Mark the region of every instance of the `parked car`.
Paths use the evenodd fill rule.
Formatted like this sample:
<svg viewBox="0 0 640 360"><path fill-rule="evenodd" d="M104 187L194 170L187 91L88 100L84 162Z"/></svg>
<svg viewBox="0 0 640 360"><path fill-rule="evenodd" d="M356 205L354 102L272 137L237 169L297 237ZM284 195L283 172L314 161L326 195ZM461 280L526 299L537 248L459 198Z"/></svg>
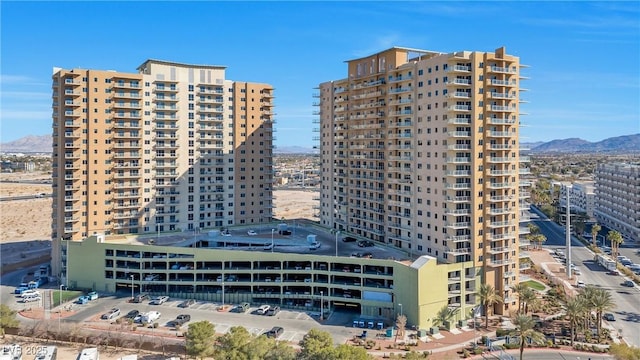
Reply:
<svg viewBox="0 0 640 360"><path fill-rule="evenodd" d="M345 242L356 242L357 240L356 238L349 236L342 238L342 241Z"/></svg>
<svg viewBox="0 0 640 360"><path fill-rule="evenodd" d="M266 336L272 338L276 338L280 336L284 331L285 330L281 327L273 327L272 329L265 333Z"/></svg>
<svg viewBox="0 0 640 360"><path fill-rule="evenodd" d="M254 230L250 230L246 233L250 236L254 236L257 235L257 232Z"/></svg>
<svg viewBox="0 0 640 360"><path fill-rule="evenodd" d="M129 311L124 317L124 318L133 320L140 315L140 313L139 311L134 309L134 310Z"/></svg>
<svg viewBox="0 0 640 360"><path fill-rule="evenodd" d="M374 245L375 244L371 241L367 240L363 240L359 242L358 241L358 246L361 247L373 247Z"/></svg>
<svg viewBox="0 0 640 360"><path fill-rule="evenodd" d="M578 280L576 284L576 287L579 288L585 288L586 286L586 285L583 280Z"/></svg>
<svg viewBox="0 0 640 360"><path fill-rule="evenodd" d="M622 286L629 287L633 287L635 286L634 282L630 280L627 280L622 283Z"/></svg>
<svg viewBox="0 0 640 360"><path fill-rule="evenodd" d="M140 294L135 296L133 302L136 303L141 303L145 301L145 300L149 300L150 298L148 294Z"/></svg>
<svg viewBox="0 0 640 360"><path fill-rule="evenodd" d="M26 298L25 297L37 295L40 296L40 292L36 290L32 289L29 289L24 291L20 294L22 298Z"/></svg>
<svg viewBox="0 0 640 360"><path fill-rule="evenodd" d="M615 316L613 314L609 313L605 313L604 315L603 313L603 319L609 321L615 321Z"/></svg>
<svg viewBox="0 0 640 360"><path fill-rule="evenodd" d="M105 320L110 320L115 318L120 315L121 312L119 308L113 308L101 316L102 319Z"/></svg>
<svg viewBox="0 0 640 360"><path fill-rule="evenodd" d="M270 305L262 305L256 310L256 314L263 315L270 309Z"/></svg>
<svg viewBox="0 0 640 360"><path fill-rule="evenodd" d="M146 323L150 324L154 322L160 318L161 317L161 313L157 311L151 311L141 316L140 321L142 323Z"/></svg>
<svg viewBox="0 0 640 360"><path fill-rule="evenodd" d="M183 308L187 308L196 303L196 300L194 299L188 299L179 304L178 306Z"/></svg>
<svg viewBox="0 0 640 360"><path fill-rule="evenodd" d="M168 301L170 297L166 296L158 296L151 299L150 304L153 305L160 305Z"/></svg>
<svg viewBox="0 0 640 360"><path fill-rule="evenodd" d="M170 322L170 325L174 327L179 327L190 321L191 317L189 314L180 314L175 319Z"/></svg>
<svg viewBox="0 0 640 360"><path fill-rule="evenodd" d="M35 295L30 295L22 298L22 301L25 303L39 301L41 300L41 296L38 294L33 294Z"/></svg>
<svg viewBox="0 0 640 360"><path fill-rule="evenodd" d="M234 307L231 311L237 313L244 313L249 310L250 304L248 303L243 303Z"/></svg>
<svg viewBox="0 0 640 360"><path fill-rule="evenodd" d="M619 276L620 274L618 270L615 269L607 272L608 275Z"/></svg>
<svg viewBox="0 0 640 360"><path fill-rule="evenodd" d="M275 307L270 307L267 311L265 315L270 316L274 316L278 314L280 310L280 307L278 306L273 306Z"/></svg>

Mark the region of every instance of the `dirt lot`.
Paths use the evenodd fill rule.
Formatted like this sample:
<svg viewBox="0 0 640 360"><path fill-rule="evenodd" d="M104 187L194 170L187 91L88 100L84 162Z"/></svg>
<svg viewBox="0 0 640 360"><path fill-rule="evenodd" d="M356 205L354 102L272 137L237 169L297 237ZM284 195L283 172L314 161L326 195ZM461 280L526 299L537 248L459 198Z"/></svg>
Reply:
<svg viewBox="0 0 640 360"><path fill-rule="evenodd" d="M34 195L44 193L49 195L52 191L52 186L43 182L50 178L46 173L12 174L1 173L0 178L0 197L32 196L28 199L5 201L0 201L0 252L3 264L18 262L26 258L39 256L50 247L51 229L51 209L52 201L51 197L38 198ZM279 218L291 219L300 218L313 219L314 207L319 202L313 199L317 192L302 190L274 190L274 217ZM36 183L20 183L8 182L7 181L31 180Z"/></svg>

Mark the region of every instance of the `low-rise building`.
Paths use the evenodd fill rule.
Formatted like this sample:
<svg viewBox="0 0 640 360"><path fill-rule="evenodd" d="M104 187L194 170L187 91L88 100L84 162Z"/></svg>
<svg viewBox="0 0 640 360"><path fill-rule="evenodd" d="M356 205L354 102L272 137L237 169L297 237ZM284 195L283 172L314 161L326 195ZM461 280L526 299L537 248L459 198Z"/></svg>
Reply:
<svg viewBox="0 0 640 360"><path fill-rule="evenodd" d="M392 325L400 312L407 316L409 324L423 329L432 326L432 320L440 309L451 305L450 298L477 293L479 286L473 263L439 263L436 258L424 255L411 261L384 249L371 249L389 257L377 258L350 256L348 246L357 247L357 243L335 243L344 248L336 257L332 250L322 253L309 251L300 229L298 239L280 240L288 242L287 249L300 245L300 252L280 252L286 246L276 246L277 251L265 251L263 245L271 234L263 230L265 236L211 237L159 245L165 242L161 238L153 245L136 238L92 236L80 241L68 241L64 251L69 271L69 284L70 288L91 289L108 293L130 291L132 284L136 292L167 295L173 298L193 298L217 302L267 304L307 311L318 311L322 300L324 308L344 311L358 317L366 317L385 321ZM463 320L475 304L456 304L461 307L455 320ZM333 245L332 234L327 234L321 247L327 249ZM223 242L234 242L234 249L225 249Z"/></svg>

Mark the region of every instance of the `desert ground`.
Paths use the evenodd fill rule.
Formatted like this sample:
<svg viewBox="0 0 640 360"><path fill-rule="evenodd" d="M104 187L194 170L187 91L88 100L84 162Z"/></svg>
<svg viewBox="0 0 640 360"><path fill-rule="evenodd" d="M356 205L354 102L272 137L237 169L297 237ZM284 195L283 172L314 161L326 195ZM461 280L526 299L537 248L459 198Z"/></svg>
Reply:
<svg viewBox="0 0 640 360"><path fill-rule="evenodd" d="M29 174L15 174L0 174L0 197L25 196L33 196L33 198L22 200L0 201L0 243L4 244L19 242L41 240L50 240L51 234L51 197L36 198L35 194L43 193L50 194L52 190L51 184L36 183L32 184L4 182L6 181L27 180L49 180L48 175L35 173ZM274 218L296 219L300 218L313 219L314 207L319 202L312 199L317 192L306 190L274 190Z"/></svg>

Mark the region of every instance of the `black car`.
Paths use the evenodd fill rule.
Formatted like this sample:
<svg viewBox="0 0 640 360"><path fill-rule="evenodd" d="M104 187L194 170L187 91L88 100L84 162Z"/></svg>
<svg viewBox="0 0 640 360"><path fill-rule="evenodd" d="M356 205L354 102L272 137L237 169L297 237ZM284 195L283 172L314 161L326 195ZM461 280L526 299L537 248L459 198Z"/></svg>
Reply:
<svg viewBox="0 0 640 360"><path fill-rule="evenodd" d="M140 294L136 296L135 297L133 300L134 303L141 303L145 301L145 300L149 300L150 298L148 294Z"/></svg>
<svg viewBox="0 0 640 360"><path fill-rule="evenodd" d="M284 331L285 330L281 327L273 327L272 329L265 333L266 336L272 338L276 338L280 336Z"/></svg>
<svg viewBox="0 0 640 360"><path fill-rule="evenodd" d="M280 311L280 307L278 306L272 306L274 307L270 307L268 311L267 311L265 315L270 316L275 316Z"/></svg>
<svg viewBox="0 0 640 360"><path fill-rule="evenodd" d="M176 319L171 321L171 325L175 327L177 327L181 326L190 321L191 317L189 314L181 314L176 317Z"/></svg>
<svg viewBox="0 0 640 360"><path fill-rule="evenodd" d="M192 299L189 299L184 301L180 304L178 306L183 308L187 308L196 303L196 300Z"/></svg>
<svg viewBox="0 0 640 360"><path fill-rule="evenodd" d="M357 240L357 239L353 237L347 236L342 239L343 242L356 242Z"/></svg>
<svg viewBox="0 0 640 360"><path fill-rule="evenodd" d="M373 247L374 245L375 244L371 241L365 240L361 240L363 241L358 242L358 246L361 247Z"/></svg>
<svg viewBox="0 0 640 360"><path fill-rule="evenodd" d="M125 316L126 319L133 319L137 317L140 313L138 310L130 310Z"/></svg>

